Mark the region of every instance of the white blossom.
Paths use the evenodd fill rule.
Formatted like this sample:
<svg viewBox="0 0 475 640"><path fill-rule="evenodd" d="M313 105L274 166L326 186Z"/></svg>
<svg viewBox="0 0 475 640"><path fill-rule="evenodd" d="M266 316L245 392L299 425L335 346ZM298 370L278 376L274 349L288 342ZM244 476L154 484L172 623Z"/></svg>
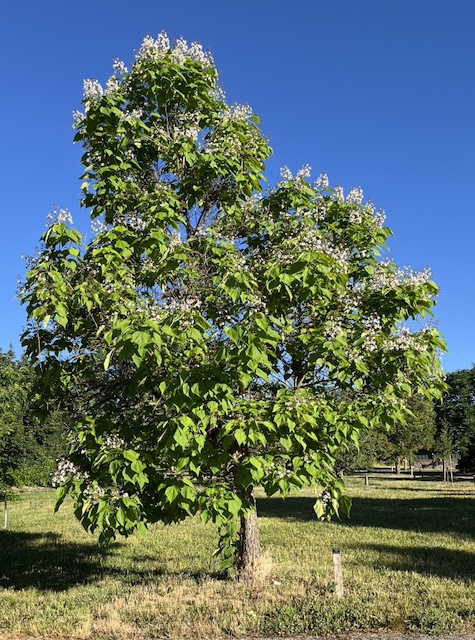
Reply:
<svg viewBox="0 0 475 640"><path fill-rule="evenodd" d="M383 209L379 209L377 213L374 216L373 221L377 226L382 227L385 221L386 217L385 211Z"/></svg>
<svg viewBox="0 0 475 640"><path fill-rule="evenodd" d="M143 110L139 108L136 108L128 112L124 112L121 116L121 120L127 122L133 122L141 119L143 115Z"/></svg>
<svg viewBox="0 0 475 640"><path fill-rule="evenodd" d="M310 178L311 172L311 168L307 163L303 165L301 169L299 169L296 175L296 179L302 181L308 178Z"/></svg>
<svg viewBox="0 0 475 640"><path fill-rule="evenodd" d="M91 228L92 232L96 234L101 233L107 230L108 226L102 221L96 218L91 221Z"/></svg>
<svg viewBox="0 0 475 640"><path fill-rule="evenodd" d="M67 209L62 207L58 207L57 205L53 205L53 210L47 215L48 225L49 226L56 223L63 224L73 224L73 219L71 213Z"/></svg>
<svg viewBox="0 0 475 640"><path fill-rule="evenodd" d="M291 172L287 166L283 166L280 170L280 175L283 180L292 180L293 178L293 176Z"/></svg>
<svg viewBox="0 0 475 640"><path fill-rule="evenodd" d="M315 187L319 189L327 189L329 186L329 182L328 175L325 173L321 173L315 182Z"/></svg>
<svg viewBox="0 0 475 640"><path fill-rule="evenodd" d="M346 202L351 203L357 204L361 204L363 199L363 190L359 187L351 188L346 198Z"/></svg>
<svg viewBox="0 0 475 640"><path fill-rule="evenodd" d="M128 70L126 66L123 61L122 61L117 58L115 58L113 62L113 68L115 72L119 75L124 75L128 73Z"/></svg>
<svg viewBox="0 0 475 640"><path fill-rule="evenodd" d="M363 219L363 216L361 210L357 209L353 209L355 210L351 210L349 216L349 220L350 224L361 224Z"/></svg>
<svg viewBox="0 0 475 640"><path fill-rule="evenodd" d="M73 119L75 124L79 124L84 120L85 116L86 115L82 112L78 110L74 110L72 116L73 114Z"/></svg>
<svg viewBox="0 0 475 640"><path fill-rule="evenodd" d="M104 89L98 81L94 79L85 79L83 85L84 99L90 101L99 100L104 94Z"/></svg>
<svg viewBox="0 0 475 640"><path fill-rule="evenodd" d="M65 458L61 458L58 462L56 471L51 475L51 483L54 488L63 482L68 479L78 479L83 475L77 467L69 460Z"/></svg>
<svg viewBox="0 0 475 640"><path fill-rule="evenodd" d="M105 445L110 448L117 449L123 448L125 444L125 441L120 437L118 435L112 434L107 437L105 441Z"/></svg>
<svg viewBox="0 0 475 640"><path fill-rule="evenodd" d="M232 120L242 121L246 121L250 119L252 115L252 110L250 106L245 104L234 104L229 107L227 111L228 117Z"/></svg>
<svg viewBox="0 0 475 640"><path fill-rule="evenodd" d="M119 80L116 76L112 76L107 80L106 84L105 93L106 95L110 95L116 92L120 89L121 85L120 81Z"/></svg>
<svg viewBox="0 0 475 640"><path fill-rule="evenodd" d="M341 185L336 185L333 191L333 198L337 201L344 201L344 194L343 189Z"/></svg>

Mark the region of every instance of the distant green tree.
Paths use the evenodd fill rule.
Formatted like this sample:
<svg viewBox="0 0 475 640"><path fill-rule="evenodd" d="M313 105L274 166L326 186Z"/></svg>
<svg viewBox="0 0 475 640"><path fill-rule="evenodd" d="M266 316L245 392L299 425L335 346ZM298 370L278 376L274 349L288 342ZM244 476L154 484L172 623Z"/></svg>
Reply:
<svg viewBox="0 0 475 640"><path fill-rule="evenodd" d="M50 477L56 467L56 461L66 450L64 434L64 421L59 411L49 411L42 422L34 413L31 404L31 399L35 386L35 371L23 358L17 359L12 350L5 352L0 351L0 488L5 489L13 486L38 485L45 485L49 483Z"/></svg>
<svg viewBox="0 0 475 640"><path fill-rule="evenodd" d="M415 395L406 399L406 418L394 424L388 429L385 424L379 424L376 428L364 431L360 434L358 446L352 445L341 450L336 467L342 470L371 469L377 461L394 463L399 473L402 460L407 460L413 464L415 454L422 449L429 450L433 447L436 428L435 417L435 412L431 401L422 395Z"/></svg>
<svg viewBox="0 0 475 640"><path fill-rule="evenodd" d="M437 450L447 448L447 443L450 439L452 449L451 453L461 454L460 467L468 470L475 468L475 365L470 369L464 369L449 373L446 378L447 389L443 395L442 403L434 403L437 419L437 432L436 436Z"/></svg>
<svg viewBox="0 0 475 640"><path fill-rule="evenodd" d="M397 472L400 472L401 460L406 459L413 464L415 454L419 451L425 449L432 449L434 442L434 438L436 430L436 416L432 402L424 396L419 395L415 395L407 399L407 408L409 412L405 423L398 423L391 428L387 435L389 445L387 449L388 455L387 459L392 458L396 465Z"/></svg>

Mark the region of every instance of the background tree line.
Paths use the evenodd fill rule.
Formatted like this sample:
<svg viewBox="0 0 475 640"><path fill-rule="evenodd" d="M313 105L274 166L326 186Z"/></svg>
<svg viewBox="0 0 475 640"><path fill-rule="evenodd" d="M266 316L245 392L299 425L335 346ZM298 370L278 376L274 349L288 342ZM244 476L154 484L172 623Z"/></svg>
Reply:
<svg viewBox="0 0 475 640"><path fill-rule="evenodd" d="M13 351L0 351L0 490L14 486L45 486L49 484L51 474L55 470L58 458L66 452L64 415L53 408L42 421L34 412L35 372L24 358L17 359Z"/></svg>
<svg viewBox="0 0 475 640"><path fill-rule="evenodd" d="M403 463L412 466L416 455L423 452L433 456L435 461L443 463L451 456L458 456L458 469L468 472L475 470L475 365L470 369L460 370L446 374L447 389L443 395L442 402L432 401L417 395L408 399L408 407L412 413L408 418L406 424L398 424L389 430L382 424L374 429L361 433L358 448L354 445L342 451L339 457L338 464L340 470L370 469L378 462L385 462L392 465L398 472Z"/></svg>

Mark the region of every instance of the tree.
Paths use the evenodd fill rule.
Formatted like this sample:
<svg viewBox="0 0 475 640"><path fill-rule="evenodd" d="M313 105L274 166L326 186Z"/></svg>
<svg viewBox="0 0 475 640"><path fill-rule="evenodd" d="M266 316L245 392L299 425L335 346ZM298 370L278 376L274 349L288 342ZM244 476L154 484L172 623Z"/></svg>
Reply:
<svg viewBox="0 0 475 640"><path fill-rule="evenodd" d="M417 452L423 449L429 449L433 446L436 427L435 422L435 414L433 403L426 397L419 395L414 395L407 400L407 408L409 413L405 421L395 425L387 434L388 442L387 455L387 459L393 459L396 463L397 473L400 473L401 463L401 459L409 460L410 464L413 464L414 456Z"/></svg>
<svg viewBox="0 0 475 640"><path fill-rule="evenodd" d="M437 426L436 447L438 452L445 457L454 453L461 454L460 466L467 469L473 469L475 465L475 365L471 368L448 373L446 379L447 387L443 395L442 403L436 403L435 408L437 416Z"/></svg>
<svg viewBox="0 0 475 640"><path fill-rule="evenodd" d="M49 410L42 422L34 414L31 402L34 394L35 382L34 371L23 358L16 359L12 350L5 353L0 350L0 488L4 490L13 486L38 485L48 485L52 473L56 468L58 458L66 454L64 418L56 411Z"/></svg>
<svg viewBox="0 0 475 640"><path fill-rule="evenodd" d="M25 387L26 373L24 365L16 361L14 352L10 349L7 353L0 350L0 488L4 489L11 484L9 481L9 470L11 463L8 457L1 453L10 434L17 432L21 427L27 399Z"/></svg>
<svg viewBox="0 0 475 640"><path fill-rule="evenodd" d="M406 399L405 406L406 414L403 421L395 423L389 428L383 423L374 428L365 430L360 433L358 445L351 445L340 453L337 459L337 466L342 470L352 470L366 468L372 468L377 461L382 461L395 463L398 475L401 471L401 459L408 460L412 466L414 459L414 454L423 449L429 449L433 447L436 427L435 420L435 413L432 401L424 396L415 394Z"/></svg>
<svg viewBox="0 0 475 640"><path fill-rule="evenodd" d="M340 188L331 191L325 176L310 185L308 166L294 176L284 167L282 181L262 195L262 171L271 151L249 106L226 104L212 59L197 45L179 40L173 48L163 33L156 40L146 37L130 71L119 61L104 90L96 81L85 81L84 113L76 114L76 141L84 145L83 207L89 209L96 235L86 244L63 209L43 236L43 245L27 275L22 294L30 320L22 342L42 373L43 387L39 390L46 404L61 397L75 420L68 459L62 463L58 505L67 493L74 497L76 514L88 531L100 530L102 542L158 521L172 523L197 513L221 527L220 548L226 569L236 562L240 579L252 579L260 556L254 488L260 484L268 496L310 484L320 488L315 510L320 517L350 506L334 467L336 452L348 441L356 441L360 429L379 423L392 424L403 419L405 398L413 390L431 396L439 394L441 375L435 352L445 345L436 329L427 326L411 333L403 322L429 314L438 291L427 270L417 274L378 257L390 232L383 225L384 216L362 201L361 189L353 189L345 199Z"/></svg>

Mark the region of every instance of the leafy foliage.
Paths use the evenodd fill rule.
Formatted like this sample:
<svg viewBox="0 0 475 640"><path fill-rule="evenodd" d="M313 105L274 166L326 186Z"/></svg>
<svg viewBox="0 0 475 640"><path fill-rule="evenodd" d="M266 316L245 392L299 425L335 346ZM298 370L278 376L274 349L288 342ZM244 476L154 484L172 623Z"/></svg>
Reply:
<svg viewBox="0 0 475 640"><path fill-rule="evenodd" d="M75 497L75 513L88 531L99 528L103 542L158 521L172 523L197 513L223 528L223 552L236 537L232 522L253 512L252 488L260 484L268 496L312 484L324 493L315 508L321 518L350 507L334 469L336 452L365 428L404 420L404 400L411 391L437 396L441 375L435 351L445 346L438 332L430 326L411 333L402 323L430 314L437 288L427 274L402 270L379 255L390 232L356 189L345 198L339 189L331 190L323 177L312 186L305 168L261 195L262 170L271 151L249 107L225 104L213 63L196 44L188 48L181 40L172 49L163 33L156 42L146 38L129 73L121 64L104 91L97 83L86 84L85 113L77 115L75 140L84 146L83 206L89 209L96 233L88 243L62 219L52 224L43 237L43 249L28 273L22 296L31 321L22 341L42 372L44 403L63 398L75 420L68 463L62 465L59 505L68 493Z"/></svg>
<svg viewBox="0 0 475 640"><path fill-rule="evenodd" d="M35 376L33 370L24 359L17 360L12 350L5 353L0 351L0 487L5 488L15 486L47 485L56 466L58 458L66 453L64 421L61 415L55 411L49 411L43 422L34 415L31 400L35 385Z"/></svg>
<svg viewBox="0 0 475 640"><path fill-rule="evenodd" d="M437 415L437 451L444 457L454 453L462 454L460 464L463 468L470 469L475 468L475 366L470 369L460 370L447 374L447 388L444 393L442 403L436 403L435 408Z"/></svg>

